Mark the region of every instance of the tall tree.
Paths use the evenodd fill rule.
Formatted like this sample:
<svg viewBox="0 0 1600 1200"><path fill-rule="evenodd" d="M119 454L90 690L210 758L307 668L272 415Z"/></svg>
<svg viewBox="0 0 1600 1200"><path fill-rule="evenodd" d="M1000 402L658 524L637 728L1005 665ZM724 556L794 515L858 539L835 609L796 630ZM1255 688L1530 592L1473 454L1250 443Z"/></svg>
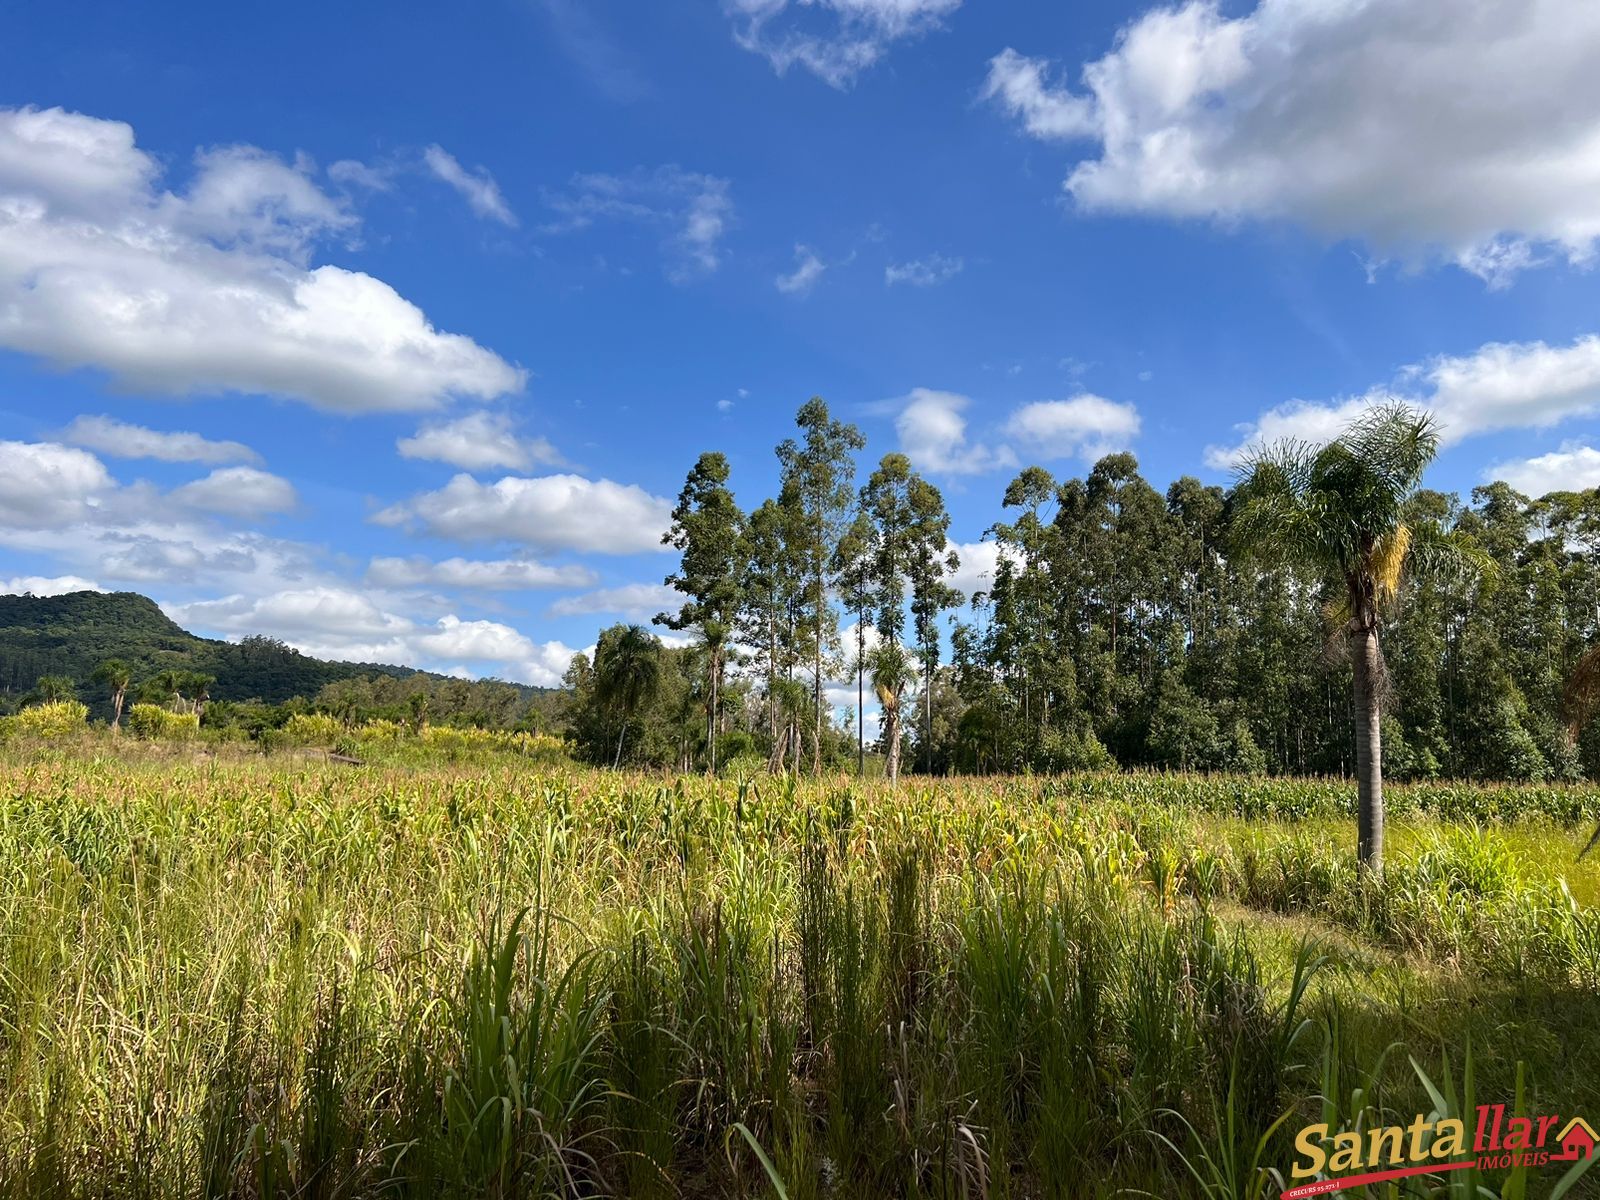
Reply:
<svg viewBox="0 0 1600 1200"><path fill-rule="evenodd" d="M864 776L865 745L863 720L864 712L864 682L867 654L866 636L872 601L873 527L870 516L864 511L859 511L837 546L834 569L842 599L855 618L855 648L854 663L857 680L857 701L855 719L858 744L858 776Z"/></svg>
<svg viewBox="0 0 1600 1200"><path fill-rule="evenodd" d="M1331 594L1329 611L1352 653L1358 801L1358 857L1366 868L1379 872L1383 862L1384 820L1381 718L1385 671L1379 639L1383 608L1395 597L1414 537L1402 512L1438 449L1438 431L1431 417L1398 403L1371 407L1331 441L1320 447L1284 441L1257 449L1241 467L1233 527L1242 544L1268 556L1290 561L1322 575Z"/></svg>
<svg viewBox="0 0 1600 1200"><path fill-rule="evenodd" d="M872 680L883 714L881 737L884 748L887 777L892 784L897 781L901 758L902 700L913 676L912 663L901 646L891 643L882 643L872 654Z"/></svg>
<svg viewBox="0 0 1600 1200"><path fill-rule="evenodd" d="M131 682L131 670L125 661L113 658L100 662L93 675L94 681L108 688L113 710L111 729L118 730L127 692Z"/></svg>
<svg viewBox="0 0 1600 1200"><path fill-rule="evenodd" d="M681 553L679 569L664 580L687 598L677 612L657 614L655 621L676 630L699 629L707 652L708 682L706 742L709 768L715 771L722 688L730 634L740 611L746 575L747 552L744 534L744 516L727 484L731 470L723 453L711 452L702 454L689 474L672 513L673 523L661 540Z"/></svg>
<svg viewBox="0 0 1600 1200"><path fill-rule="evenodd" d="M746 526L747 561L738 626L741 640L752 648L763 682L772 770L777 770L786 753L794 707L787 688L805 645L800 613L803 598L805 562L799 556L800 539L795 532L801 516L793 488L786 488L777 500L768 499L750 513Z"/></svg>
<svg viewBox="0 0 1600 1200"><path fill-rule="evenodd" d="M918 475L913 477L909 491L913 520L910 576L913 625L923 677L924 732L921 741L922 770L933 771L933 740L934 684L940 658L941 640L939 617L961 603L962 595L946 581L960 566L959 556L948 544L950 518L938 488Z"/></svg>
<svg viewBox="0 0 1600 1200"><path fill-rule="evenodd" d="M646 629L638 625L619 626L603 631L597 644L594 668L594 683L597 697L616 712L618 720L618 736L613 768L620 766L628 722L640 709L653 701L661 690L663 679L663 667L660 642Z"/></svg>
<svg viewBox="0 0 1600 1200"><path fill-rule="evenodd" d="M829 596L829 565L850 514L855 466L853 454L865 447L865 440L855 426L832 418L824 400L815 396L800 408L795 421L804 434L803 443L788 438L777 449L784 491L793 496L801 518L792 532L797 539L796 552L806 564L806 615L810 626L813 661L813 770L820 768L823 724L823 662L834 612Z"/></svg>

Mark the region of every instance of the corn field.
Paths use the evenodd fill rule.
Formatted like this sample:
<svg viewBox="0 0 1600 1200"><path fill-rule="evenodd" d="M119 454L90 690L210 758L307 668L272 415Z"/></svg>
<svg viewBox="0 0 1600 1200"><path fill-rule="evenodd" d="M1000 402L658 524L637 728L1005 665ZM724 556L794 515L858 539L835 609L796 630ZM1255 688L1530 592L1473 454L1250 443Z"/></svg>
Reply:
<svg viewBox="0 0 1600 1200"><path fill-rule="evenodd" d="M1380 880L1356 872L1348 788L1336 782L1109 775L863 786L850 778L620 776L498 754L468 763L345 766L286 756L206 755L132 747L7 753L0 774L0 1197L1267 1197L1285 1186L1298 1127L1317 1119L1351 1130L1431 1111L1455 1082L1509 1107L1600 1114L1600 866L1578 858L1598 808L1593 790L1432 785L1393 789L1393 860ZM1556 1195L1557 1171L1405 1180L1382 1196ZM1596 1194L1584 1176L1565 1195Z"/></svg>

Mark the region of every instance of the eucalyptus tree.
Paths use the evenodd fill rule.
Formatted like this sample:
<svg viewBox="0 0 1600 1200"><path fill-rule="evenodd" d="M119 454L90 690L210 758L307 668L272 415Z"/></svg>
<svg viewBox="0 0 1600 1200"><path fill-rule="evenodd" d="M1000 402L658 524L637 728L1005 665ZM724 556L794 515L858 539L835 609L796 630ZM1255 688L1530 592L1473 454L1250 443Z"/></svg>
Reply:
<svg viewBox="0 0 1600 1200"><path fill-rule="evenodd" d="M833 551L849 522L855 466L853 456L866 442L855 426L832 418L824 400L815 396L800 408L795 421L804 434L803 443L788 438L776 449L781 468L782 490L797 505L799 520L790 527L795 555L805 563L805 603L813 671L813 768L820 768L823 721L823 660L835 611L828 595Z"/></svg>
<svg viewBox="0 0 1600 1200"><path fill-rule="evenodd" d="M758 671L762 675L769 737L775 751L788 704L779 702L780 685L792 681L793 671L804 649L800 613L803 597L804 562L798 558L799 541L794 529L799 524L799 507L790 488L777 499L767 499L749 514L745 527L745 573L741 586L741 604L736 618L739 641L752 649Z"/></svg>
<svg viewBox="0 0 1600 1200"><path fill-rule="evenodd" d="M672 513L672 524L661 540L680 552L679 568L664 580L687 598L676 613L659 613L654 621L676 630L699 629L706 651L708 677L706 742L709 768L716 770L716 744L729 639L741 609L747 573L747 546L744 532L745 518L727 484L730 472L726 457L717 451L702 454L689 474Z"/></svg>
<svg viewBox="0 0 1600 1200"><path fill-rule="evenodd" d="M1381 719L1385 672L1379 636L1384 610L1394 600L1413 549L1424 549L1404 519L1405 508L1438 450L1438 430L1431 416L1394 403L1370 407L1324 446L1286 440L1254 450L1241 466L1234 499L1233 530L1241 546L1314 572L1325 581L1327 613L1352 655L1358 802L1358 856L1365 869L1381 871L1384 845L1384 815Z"/></svg>
<svg viewBox="0 0 1600 1200"><path fill-rule="evenodd" d="M854 663L857 682L857 701L855 718L858 746L858 776L864 776L865 746L863 719L864 713L864 681L867 653L866 636L872 601L873 527L870 516L864 511L859 511L835 549L833 569L842 599L855 619L855 650Z"/></svg>
<svg viewBox="0 0 1600 1200"><path fill-rule="evenodd" d="M924 770L932 770L933 740L934 682L940 659L942 614L960 605L963 595L948 583L948 578L960 567L960 559L948 540L950 517L938 488L919 476L913 476L909 490L913 518L910 574L913 627L923 676L924 733L921 741Z"/></svg>

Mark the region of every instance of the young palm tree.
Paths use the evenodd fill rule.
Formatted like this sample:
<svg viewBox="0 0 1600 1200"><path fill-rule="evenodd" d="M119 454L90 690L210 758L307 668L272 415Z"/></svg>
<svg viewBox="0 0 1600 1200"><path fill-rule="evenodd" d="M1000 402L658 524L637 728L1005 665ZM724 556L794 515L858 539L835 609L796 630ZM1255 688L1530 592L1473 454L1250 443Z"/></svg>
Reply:
<svg viewBox="0 0 1600 1200"><path fill-rule="evenodd" d="M40 675L34 686L34 693L40 703L55 703L76 700L76 684L70 677L59 675Z"/></svg>
<svg viewBox="0 0 1600 1200"><path fill-rule="evenodd" d="M661 688L662 668L659 641L641 626L631 625L606 631L597 647L595 668L597 691L602 700L616 707L619 717L619 734L613 769L620 765L628 720L643 706L655 698Z"/></svg>
<svg viewBox="0 0 1600 1200"><path fill-rule="evenodd" d="M118 731L127 693L131 680L131 671L127 663L119 659L111 659L103 662L96 668L93 679L110 689L113 710L112 731Z"/></svg>
<svg viewBox="0 0 1600 1200"><path fill-rule="evenodd" d="M883 711L883 735L886 757L886 773L891 784L897 780L901 753L901 708L904 694L914 678L914 668L910 659L898 644L885 643L870 653L869 658L873 685Z"/></svg>
<svg viewBox="0 0 1600 1200"><path fill-rule="evenodd" d="M1263 447L1243 463L1234 497L1234 532L1243 544L1276 559L1310 569L1323 577L1330 593L1326 612L1351 651L1353 664L1358 807L1358 855L1363 866L1376 872L1382 868L1384 829L1381 753L1381 721L1385 671L1379 639L1382 608L1394 597L1409 559L1433 550L1451 552L1447 541L1426 534L1420 539L1404 520L1404 510L1438 448L1438 431L1431 416L1396 402L1371 407L1325 446L1287 441Z"/></svg>

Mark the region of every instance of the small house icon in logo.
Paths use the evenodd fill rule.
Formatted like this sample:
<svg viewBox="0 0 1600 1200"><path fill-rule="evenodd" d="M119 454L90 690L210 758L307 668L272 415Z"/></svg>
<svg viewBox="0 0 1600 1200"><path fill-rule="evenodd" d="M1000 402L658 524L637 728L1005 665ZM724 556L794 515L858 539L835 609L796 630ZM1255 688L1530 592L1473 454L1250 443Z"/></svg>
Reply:
<svg viewBox="0 0 1600 1200"><path fill-rule="evenodd" d="M1560 1153L1551 1155L1553 1161L1572 1161L1593 1156L1598 1138L1594 1130L1582 1117L1574 1117L1561 1132L1558 1139L1561 1147Z"/></svg>

